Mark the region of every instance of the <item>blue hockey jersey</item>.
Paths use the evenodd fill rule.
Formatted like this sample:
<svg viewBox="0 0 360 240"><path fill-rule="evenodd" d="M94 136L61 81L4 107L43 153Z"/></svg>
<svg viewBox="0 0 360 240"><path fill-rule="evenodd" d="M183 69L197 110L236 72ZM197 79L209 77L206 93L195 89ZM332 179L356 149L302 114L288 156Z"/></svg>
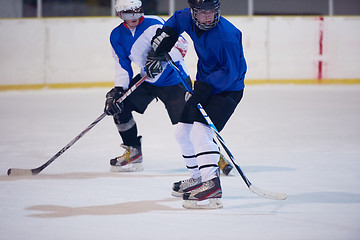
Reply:
<svg viewBox="0 0 360 240"><path fill-rule="evenodd" d="M136 28L131 30L123 23L112 30L110 37L110 42L113 49L113 55L115 59L115 86L118 87L128 88L130 82L134 75L132 63L133 63L139 67L141 76L145 76L145 66L147 54L151 49L151 39L155 34L157 29L162 27L164 23L164 20L156 16L145 16L140 19L140 23ZM171 67L164 61L163 66L164 71L153 79L147 79L147 81L156 86L169 86L177 84L181 82L181 80ZM181 37L182 44L178 44L171 50L170 54L173 59L181 68L185 69L182 53L179 53L185 49L180 50L177 48L183 48L187 47L186 41Z"/></svg>
<svg viewBox="0 0 360 240"><path fill-rule="evenodd" d="M242 42L242 32L227 20L221 16L217 25L213 28L204 32L199 38L195 30L195 24L192 18L191 13L189 8L175 12L174 14L164 25L174 28L179 34L185 32L190 36L193 41L198 58L197 71L196 80L207 82L214 87L213 93L216 94L223 91L237 91L241 90L245 87L244 80L247 68L246 62L244 56Z"/></svg>

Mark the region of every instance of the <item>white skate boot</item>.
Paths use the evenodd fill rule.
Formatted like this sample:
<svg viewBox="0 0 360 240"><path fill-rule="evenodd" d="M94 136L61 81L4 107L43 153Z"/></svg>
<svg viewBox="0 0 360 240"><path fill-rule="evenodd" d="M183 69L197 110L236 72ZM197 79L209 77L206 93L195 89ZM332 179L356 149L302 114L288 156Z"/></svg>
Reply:
<svg viewBox="0 0 360 240"><path fill-rule="evenodd" d="M213 178L213 179L206 181L202 183L201 187L198 188L190 192L184 193L183 198L184 199L183 206L184 208L193 209L213 209L222 208L223 206L220 200L222 196L222 191L220 183L220 178L218 177Z"/></svg>
<svg viewBox="0 0 360 240"><path fill-rule="evenodd" d="M202 184L201 180L201 176L197 178L196 179L191 177L191 178L177 182L173 183L173 188L172 186L173 191L172 192L172 196L177 197L182 197L184 193L191 191L201 186Z"/></svg>
<svg viewBox="0 0 360 240"><path fill-rule="evenodd" d="M120 146L127 150L125 150L124 154L120 156L110 160L110 164L111 166L110 171L113 172L131 172L142 171L143 167L142 163L143 159L141 148L141 146L134 147L121 144L122 145Z"/></svg>

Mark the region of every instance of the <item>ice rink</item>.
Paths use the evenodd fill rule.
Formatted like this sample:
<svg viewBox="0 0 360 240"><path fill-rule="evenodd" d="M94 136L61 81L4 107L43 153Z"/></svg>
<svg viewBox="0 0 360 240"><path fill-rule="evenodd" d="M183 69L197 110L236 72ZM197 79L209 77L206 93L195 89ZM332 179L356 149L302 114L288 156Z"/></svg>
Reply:
<svg viewBox="0 0 360 240"><path fill-rule="evenodd" d="M223 191L222 201L224 208L216 210L189 210L181 208L182 200L171 196L171 183L189 177L173 135L175 129L171 125L161 102L153 102L144 115L135 115L140 133L143 137L144 171L137 173L109 173L109 162L111 158L122 154L121 141L111 118L107 117L37 176L25 177L10 177L5 174L9 168L37 168L48 160L83 130L102 113L107 88L0 92L0 209L0 240L56 240L169 239L194 240L201 239L308 240L360 240L360 85L251 85L246 87L244 98L221 134L236 160L252 183L266 190L288 193L288 200L276 201L263 198L252 193L239 176L221 176Z"/></svg>

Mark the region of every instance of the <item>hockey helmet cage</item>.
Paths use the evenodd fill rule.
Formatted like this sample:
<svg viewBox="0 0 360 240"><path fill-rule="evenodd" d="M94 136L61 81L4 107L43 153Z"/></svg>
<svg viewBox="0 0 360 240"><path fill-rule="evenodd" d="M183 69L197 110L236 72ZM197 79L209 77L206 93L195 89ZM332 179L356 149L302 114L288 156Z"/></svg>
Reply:
<svg viewBox="0 0 360 240"><path fill-rule="evenodd" d="M188 0L188 3L191 10L192 17L197 27L202 30L206 31L216 26L220 19L220 1L218 0ZM200 22L198 17L200 12L202 11L206 11L207 10L215 10L214 19L211 23L204 23Z"/></svg>

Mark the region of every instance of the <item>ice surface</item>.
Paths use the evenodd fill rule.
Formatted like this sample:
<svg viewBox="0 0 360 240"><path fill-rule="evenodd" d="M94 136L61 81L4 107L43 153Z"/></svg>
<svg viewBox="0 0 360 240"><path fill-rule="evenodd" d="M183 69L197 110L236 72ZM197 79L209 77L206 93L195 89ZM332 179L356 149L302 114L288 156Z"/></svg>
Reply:
<svg viewBox="0 0 360 240"><path fill-rule="evenodd" d="M139 173L109 173L109 159L122 153L121 142L111 118L107 117L37 176L25 177L10 177L6 175L8 168L34 168L43 164L82 131L102 113L105 95L108 89L85 89L0 92L0 240L37 240L160 239L253 239L257 240L268 239L335 239L360 239L360 85L253 85L247 86L243 100L221 134L239 164L252 183L266 190L287 193L289 198L284 201L269 200L253 194L238 175L230 177L222 175L223 196L222 201L224 208L216 210L188 210L182 208L182 200L171 196L171 184L188 176L173 135L174 131L161 102L153 102L144 115L135 115L143 139L144 171Z"/></svg>

